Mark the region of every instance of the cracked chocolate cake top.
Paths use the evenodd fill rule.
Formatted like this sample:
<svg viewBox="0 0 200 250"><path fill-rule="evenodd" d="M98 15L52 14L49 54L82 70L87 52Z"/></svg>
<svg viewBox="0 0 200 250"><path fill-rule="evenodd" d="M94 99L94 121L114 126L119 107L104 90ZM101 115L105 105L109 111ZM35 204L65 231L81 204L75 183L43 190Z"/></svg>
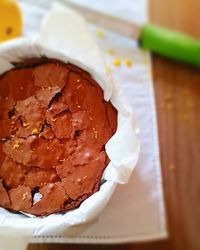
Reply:
<svg viewBox="0 0 200 250"><path fill-rule="evenodd" d="M83 201L99 189L102 174L109 161L105 151L105 145L115 132L117 124L117 112L110 102L104 102L102 90L89 74L76 66L52 59L42 58L38 59L30 59L16 65L16 67L0 76L0 206L13 211L20 211L40 216L69 210L75 208Z"/></svg>

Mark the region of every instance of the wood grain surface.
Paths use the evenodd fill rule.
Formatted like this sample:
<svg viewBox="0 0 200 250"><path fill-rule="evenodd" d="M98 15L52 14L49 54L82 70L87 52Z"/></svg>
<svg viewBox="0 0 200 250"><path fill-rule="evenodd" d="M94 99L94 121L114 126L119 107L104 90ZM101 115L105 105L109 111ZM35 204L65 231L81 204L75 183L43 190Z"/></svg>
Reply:
<svg viewBox="0 0 200 250"><path fill-rule="evenodd" d="M119 250L193 250L200 250L200 71L189 66L179 64L153 55L153 68L155 92L157 109L161 159L168 223L169 233L170 235L168 240L137 244L120 245L116 246L86 245L74 245L44 244L30 245L28 250L62 250L66 249L70 250L74 249L81 250L102 250L110 250L114 249ZM200 38L200 0L150 0L149 8L151 20L156 23L166 27L182 31L197 38Z"/></svg>

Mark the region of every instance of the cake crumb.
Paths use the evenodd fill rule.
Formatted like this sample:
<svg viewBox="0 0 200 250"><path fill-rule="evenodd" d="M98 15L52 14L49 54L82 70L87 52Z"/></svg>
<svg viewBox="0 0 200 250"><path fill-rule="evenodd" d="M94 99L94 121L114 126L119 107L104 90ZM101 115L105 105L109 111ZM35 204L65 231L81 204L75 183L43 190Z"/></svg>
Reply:
<svg viewBox="0 0 200 250"><path fill-rule="evenodd" d="M94 127L93 130L95 139L99 138L98 137L98 133L95 129Z"/></svg>
<svg viewBox="0 0 200 250"><path fill-rule="evenodd" d="M51 118L51 121L54 122L58 119L55 118Z"/></svg>
<svg viewBox="0 0 200 250"><path fill-rule="evenodd" d="M102 30L97 30L97 36L101 38L105 37L105 32Z"/></svg>
<svg viewBox="0 0 200 250"><path fill-rule="evenodd" d="M32 130L32 135L36 135L40 133L39 132L37 128Z"/></svg>
<svg viewBox="0 0 200 250"><path fill-rule="evenodd" d="M79 120L75 119L70 119L71 122L77 122Z"/></svg>
<svg viewBox="0 0 200 250"><path fill-rule="evenodd" d="M64 162L66 160L64 159L59 159L59 162Z"/></svg>
<svg viewBox="0 0 200 250"><path fill-rule="evenodd" d="M77 79L77 82L80 82L80 79Z"/></svg>
<svg viewBox="0 0 200 250"><path fill-rule="evenodd" d="M79 85L78 85L76 89L80 89L78 88L82 87L82 84L81 84Z"/></svg>
<svg viewBox="0 0 200 250"><path fill-rule="evenodd" d="M112 71L110 66L107 65L106 68L106 73L111 73L111 71Z"/></svg>
<svg viewBox="0 0 200 250"><path fill-rule="evenodd" d="M113 65L117 67L121 66L121 59L119 58L115 58L113 62Z"/></svg>
<svg viewBox="0 0 200 250"><path fill-rule="evenodd" d="M29 124L30 123L23 122L22 125L23 127L27 127Z"/></svg>
<svg viewBox="0 0 200 250"><path fill-rule="evenodd" d="M22 200L25 200L27 198L28 192L27 192L23 194Z"/></svg>
<svg viewBox="0 0 200 250"><path fill-rule="evenodd" d="M8 99L7 95L5 98L6 102Z"/></svg>
<svg viewBox="0 0 200 250"><path fill-rule="evenodd" d="M89 116L89 120L93 121L91 120L93 120L92 117Z"/></svg>
<svg viewBox="0 0 200 250"><path fill-rule="evenodd" d="M81 178L78 178L77 180L78 184L81 184L82 181Z"/></svg>
<svg viewBox="0 0 200 250"><path fill-rule="evenodd" d="M125 65L128 67L132 67L133 63L131 59L127 58L126 60L125 58Z"/></svg>
<svg viewBox="0 0 200 250"><path fill-rule="evenodd" d="M23 90L23 86L20 86L20 90Z"/></svg>
<svg viewBox="0 0 200 250"><path fill-rule="evenodd" d="M48 86L48 90L50 90L51 92L52 88L51 86L50 86Z"/></svg>
<svg viewBox="0 0 200 250"><path fill-rule="evenodd" d="M115 55L115 51L111 48L110 48L107 50L108 54L113 55Z"/></svg>
<svg viewBox="0 0 200 250"><path fill-rule="evenodd" d="M78 106L76 107L80 109L82 107L80 105L76 105Z"/></svg>
<svg viewBox="0 0 200 250"><path fill-rule="evenodd" d="M20 146L20 144L18 140L16 140L14 146L13 144L13 149L18 149Z"/></svg>

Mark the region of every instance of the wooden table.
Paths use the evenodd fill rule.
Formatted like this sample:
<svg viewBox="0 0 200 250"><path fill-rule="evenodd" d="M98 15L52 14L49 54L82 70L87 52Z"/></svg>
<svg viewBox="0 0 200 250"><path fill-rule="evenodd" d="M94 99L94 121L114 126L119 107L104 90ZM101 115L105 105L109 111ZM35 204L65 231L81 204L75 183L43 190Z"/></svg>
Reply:
<svg viewBox="0 0 200 250"><path fill-rule="evenodd" d="M126 250L200 250L200 71L189 66L182 65L153 55L153 65L154 81L158 118L159 135L162 170L164 183L164 188L168 220L169 232L170 236L168 240L157 242L134 244L115 246L61 245L55 244L49 245L45 244L31 245L27 250L54 250L75 249L85 250L100 249L109 250L113 249ZM197 38L200 38L200 0L150 0L150 6L151 20L159 24L185 32Z"/></svg>

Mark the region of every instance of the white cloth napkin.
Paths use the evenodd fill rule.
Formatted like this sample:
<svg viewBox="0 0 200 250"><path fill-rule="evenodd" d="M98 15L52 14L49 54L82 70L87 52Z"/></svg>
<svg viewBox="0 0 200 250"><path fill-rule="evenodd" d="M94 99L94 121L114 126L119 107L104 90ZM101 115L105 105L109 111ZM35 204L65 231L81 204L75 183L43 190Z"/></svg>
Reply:
<svg viewBox="0 0 200 250"><path fill-rule="evenodd" d="M149 55L140 50L135 42L108 31L105 31L105 37L97 38L104 54L105 61L112 69L114 78L120 85L126 95L127 99L134 108L140 128L141 150L140 160L128 184L119 186L106 208L92 224L79 227L74 227L74 232L80 231L78 236L74 236L72 229L70 238L57 235L50 235L46 237L41 236L32 238L32 242L75 242L79 243L83 242L88 243L119 243L155 239L162 238L167 236L165 220L162 185L161 180L156 121L156 117L151 74L151 65ZM102 0L97 1L87 0L76 0L76 2L80 2L106 12L121 16L133 21L144 23L147 19L147 2L144 0L128 0L124 1L116 0L114 4L110 1ZM21 1L21 4L25 18L25 29L24 34L27 36L37 32L40 25L41 18L47 10ZM108 54L107 51L111 47L116 53L116 57L122 58L122 64L119 68L112 65L115 56ZM124 58L130 58L133 62L133 66L129 68L124 63ZM91 29L95 36L99 28L91 26ZM41 1L45 5L47 1Z"/></svg>

